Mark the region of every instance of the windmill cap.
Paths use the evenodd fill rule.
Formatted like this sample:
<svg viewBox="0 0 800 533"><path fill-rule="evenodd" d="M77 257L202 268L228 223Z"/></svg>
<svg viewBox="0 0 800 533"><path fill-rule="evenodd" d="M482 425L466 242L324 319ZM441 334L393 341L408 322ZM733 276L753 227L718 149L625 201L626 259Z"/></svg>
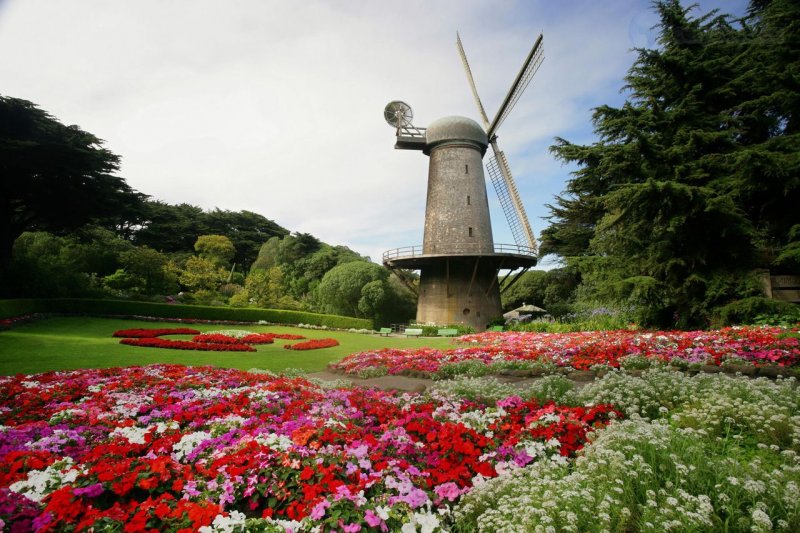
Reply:
<svg viewBox="0 0 800 533"><path fill-rule="evenodd" d="M445 142L456 141L466 141L474 143L480 146L484 152L488 145L487 135L483 128L476 122L468 118L459 116L450 116L436 120L428 126L426 133L426 148L429 149L435 145Z"/></svg>

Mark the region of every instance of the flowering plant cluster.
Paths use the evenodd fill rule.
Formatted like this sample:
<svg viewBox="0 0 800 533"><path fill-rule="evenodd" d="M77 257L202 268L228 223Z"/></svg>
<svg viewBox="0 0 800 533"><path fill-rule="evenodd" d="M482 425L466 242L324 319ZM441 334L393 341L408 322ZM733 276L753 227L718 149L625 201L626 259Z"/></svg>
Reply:
<svg viewBox="0 0 800 533"><path fill-rule="evenodd" d="M489 332L459 337L458 341L470 346L445 350L426 348L413 350L385 349L353 354L332 366L351 375L383 367L393 374L412 372L437 373L445 366L468 362L486 365L501 364L511 362L525 362L584 370L600 365L618 368L628 358L634 356L655 362L675 364L704 364L720 366L727 359L742 360L758 366L764 365L795 366L800 362L800 341L795 330L778 327L735 327L712 331L671 331L645 332L624 330L564 333Z"/></svg>
<svg viewBox="0 0 800 533"><path fill-rule="evenodd" d="M512 396L491 404L445 396L403 394L356 388L327 390L300 378L293 379L220 368L158 365L143 367L95 369L0 378L0 524L15 530L216 531L294 531L433 530L444 520L452 504L485 480L544 459L564 462L585 444L589 432L606 425L618 413L607 405L569 407Z"/></svg>
<svg viewBox="0 0 800 533"><path fill-rule="evenodd" d="M331 338L324 338L320 339L313 339L292 345L288 344L284 345L284 349L297 350L311 350L338 346L339 342L335 339Z"/></svg>
<svg viewBox="0 0 800 533"><path fill-rule="evenodd" d="M113 337L123 337L119 343L134 346L185 350L254 352L253 344L274 344L274 339L293 340L305 339L303 335L274 333L253 333L242 330L232 330L204 333L188 328L176 328L154 329L137 329L119 330L114 333ZM337 340L330 338L315 339L293 345L284 345L285 349L300 350L308 350L325 348L340 345ZM191 341L166 339L159 338L164 335L176 335L174 334L194 335Z"/></svg>
<svg viewBox="0 0 800 533"><path fill-rule="evenodd" d="M257 350L246 344L231 344L204 342L198 342L156 338L124 338L120 340L120 344L143 347L172 349L183 350L208 351L254 352Z"/></svg>
<svg viewBox="0 0 800 533"><path fill-rule="evenodd" d="M0 319L0 330L8 329L17 325L23 324L34 320L40 317L41 315L33 313L35 314L17 315L19 316L8 317Z"/></svg>
<svg viewBox="0 0 800 533"><path fill-rule="evenodd" d="M166 335L196 335L200 334L200 331L190 328L135 328L133 329L118 330L113 333L112 337L135 338L154 338Z"/></svg>
<svg viewBox="0 0 800 533"><path fill-rule="evenodd" d="M192 338L192 342L198 343L217 344L244 344L243 338L241 339L220 334L202 334L196 335Z"/></svg>

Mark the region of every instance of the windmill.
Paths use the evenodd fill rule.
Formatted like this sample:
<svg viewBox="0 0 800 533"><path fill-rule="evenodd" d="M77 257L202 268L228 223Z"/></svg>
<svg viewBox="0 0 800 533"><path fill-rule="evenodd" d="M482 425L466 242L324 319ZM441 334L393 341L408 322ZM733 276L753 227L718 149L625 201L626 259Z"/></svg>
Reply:
<svg viewBox="0 0 800 533"><path fill-rule="evenodd" d="M511 286L537 262L535 240L504 154L497 145L496 131L518 100L543 60L540 35L494 120L490 123L479 98L459 36L457 43L484 126L468 118L455 116L438 119L425 128L414 126L411 106L399 100L392 101L384 108L384 120L395 129L397 149L420 150L430 158L423 244L390 250L384 253L383 261L410 289L418 294L417 322L443 325L461 323L482 331L490 320L502 315L500 293ZM486 166L512 231L516 244L495 244L493 240L482 158L490 145L495 155ZM418 289L406 275L408 270L420 270ZM518 272L498 283L498 272L505 269Z"/></svg>

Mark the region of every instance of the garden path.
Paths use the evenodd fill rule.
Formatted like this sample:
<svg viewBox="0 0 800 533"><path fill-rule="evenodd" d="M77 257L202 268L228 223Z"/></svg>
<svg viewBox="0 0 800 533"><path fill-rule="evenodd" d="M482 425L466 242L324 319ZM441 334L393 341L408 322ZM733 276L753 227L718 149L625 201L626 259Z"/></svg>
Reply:
<svg viewBox="0 0 800 533"><path fill-rule="evenodd" d="M385 390L390 390L422 392L435 381L431 379L421 378L398 375L388 375L371 378L360 378L349 375L327 371L307 373L304 377L318 379L324 381L348 381L354 386L365 387L369 388L373 387ZM523 389L541 378L492 375L492 377L503 383L511 383ZM574 381L576 387L586 385L587 381Z"/></svg>

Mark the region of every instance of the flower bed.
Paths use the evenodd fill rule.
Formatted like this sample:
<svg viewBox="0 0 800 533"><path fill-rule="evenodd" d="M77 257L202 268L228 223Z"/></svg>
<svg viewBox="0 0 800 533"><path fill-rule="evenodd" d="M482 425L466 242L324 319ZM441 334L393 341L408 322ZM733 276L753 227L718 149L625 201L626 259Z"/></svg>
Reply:
<svg viewBox="0 0 800 533"><path fill-rule="evenodd" d="M202 351L224 351L247 352L255 352L256 350L250 346L245 344L226 344L206 342L199 342L176 340L157 338L124 338L120 340L120 344L143 347Z"/></svg>
<svg viewBox="0 0 800 533"><path fill-rule="evenodd" d="M551 334L547 333L490 332L459 337L458 341L472 346L443 350L427 348L412 350L385 349L354 354L331 366L352 375L384 368L391 374L418 372L435 374L449 365L468 363L506 367L511 363L537 364L586 370L598 365L618 368L630 357L642 358L647 362L680 365L702 364L718 366L729 360L754 365L797 366L800 362L800 341L796 331L778 327L738 327L712 331L700 331L638 332L626 330Z"/></svg>
<svg viewBox="0 0 800 533"><path fill-rule="evenodd" d="M286 340L294 340L305 339L303 335L274 333L253 333L243 330L224 330L216 332L202 333L196 330L188 328L176 328L154 329L137 329L119 330L113 333L113 337L124 337L119 343L134 346L186 350L211 351L229 351L252 352L257 351L249 345L256 344L272 344L276 338ZM284 345L285 349L300 350L309 350L325 348L340 345L337 340L330 338L312 340L294 345ZM159 338L164 335L174 335L176 334L191 334L195 336L190 341L163 339Z"/></svg>
<svg viewBox="0 0 800 533"><path fill-rule="evenodd" d="M284 345L284 349L297 350L301 351L326 348L340 345L336 339L330 338L323 338L321 339L313 339L292 345Z"/></svg>
<svg viewBox="0 0 800 533"><path fill-rule="evenodd" d="M220 334L200 334L193 337L192 341L197 343L220 344L246 344L243 339L240 339Z"/></svg>
<svg viewBox="0 0 800 533"><path fill-rule="evenodd" d="M197 335L201 333L200 331L190 328L136 328L132 329L118 330L113 333L112 337L135 338L153 338L165 335Z"/></svg>
<svg viewBox="0 0 800 533"><path fill-rule="evenodd" d="M563 463L584 445L589 431L605 426L614 412L607 404L571 407L509 397L490 405L477 401L353 388L327 390L306 381L218 368L159 365L54 373L0 378L0 518L14 530L106 529L188 531L211 525L261 531L308 530L318 526L327 531L356 531L369 528L398 531L404 523L432 532L454 502L486 480L544 459Z"/></svg>

